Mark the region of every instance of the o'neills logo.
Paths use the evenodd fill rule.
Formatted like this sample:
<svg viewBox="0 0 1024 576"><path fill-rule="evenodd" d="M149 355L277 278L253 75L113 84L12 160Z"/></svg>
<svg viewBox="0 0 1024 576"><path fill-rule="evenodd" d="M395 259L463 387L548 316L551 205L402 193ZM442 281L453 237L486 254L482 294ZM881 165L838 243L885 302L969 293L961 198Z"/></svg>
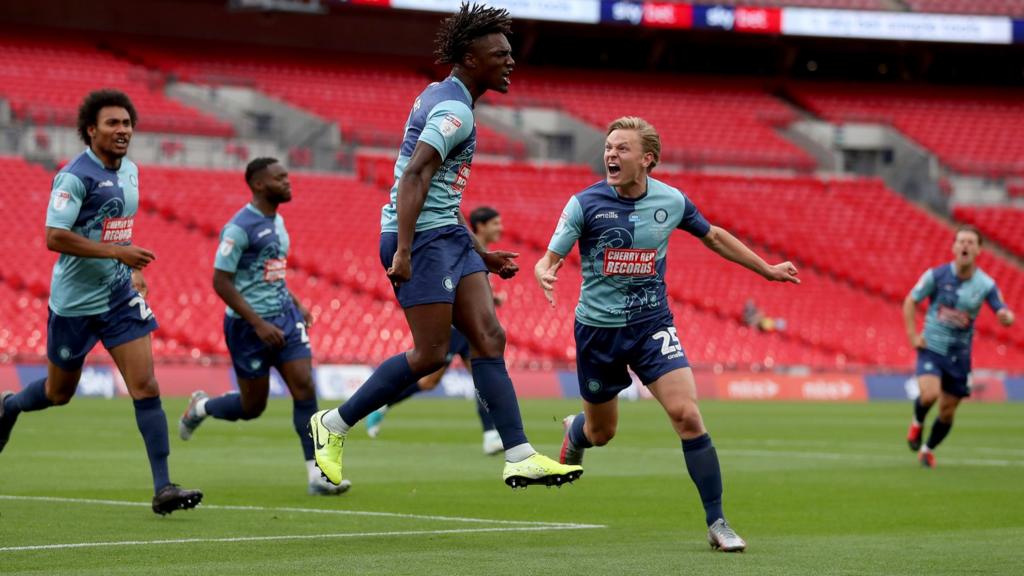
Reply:
<svg viewBox="0 0 1024 576"><path fill-rule="evenodd" d="M281 280L285 280L287 265L287 258L280 258L278 259L269 259L265 261L265 269L264 280L267 282L273 282Z"/></svg>
<svg viewBox="0 0 1024 576"><path fill-rule="evenodd" d="M126 243L130 243L132 238L133 218L129 217L118 217L104 219L100 241L103 243L115 243L119 244Z"/></svg>
<svg viewBox="0 0 1024 576"><path fill-rule="evenodd" d="M605 276L631 276L638 277L655 275L655 263L657 251L653 249L621 249L605 248L603 272Z"/></svg>

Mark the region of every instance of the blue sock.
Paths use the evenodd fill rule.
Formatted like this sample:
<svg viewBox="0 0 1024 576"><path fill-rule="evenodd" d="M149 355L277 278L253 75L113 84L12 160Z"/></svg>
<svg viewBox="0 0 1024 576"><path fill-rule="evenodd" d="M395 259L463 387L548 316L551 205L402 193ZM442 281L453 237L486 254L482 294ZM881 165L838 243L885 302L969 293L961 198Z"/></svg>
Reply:
<svg viewBox="0 0 1024 576"><path fill-rule="evenodd" d="M580 412L575 418L569 430L569 441L577 448L585 449L593 446L591 442L586 437L584 432L585 416L583 412Z"/></svg>
<svg viewBox="0 0 1024 576"><path fill-rule="evenodd" d="M395 398L406 391L410 385L415 385L421 375L414 374L410 367L405 353L401 353L386 360L377 368L371 376L338 410L346 425L353 426L374 411L383 406L387 405Z"/></svg>
<svg viewBox="0 0 1024 576"><path fill-rule="evenodd" d="M477 388L479 401L483 402L502 440L504 447L508 449L528 442L524 431L517 398L503 358L473 358L472 363L472 373L474 384Z"/></svg>
<svg viewBox="0 0 1024 576"><path fill-rule="evenodd" d="M294 428L299 436L305 460L310 460L314 459L314 452L313 441L307 432L307 427L310 420L313 415L318 409L317 401L315 397L313 399L305 400L293 400L293 422Z"/></svg>
<svg viewBox="0 0 1024 576"><path fill-rule="evenodd" d="M930 449L934 449L942 442L949 432L952 426L952 422L946 423L937 417L933 424L931 432L927 441L927 447Z"/></svg>
<svg viewBox="0 0 1024 576"><path fill-rule="evenodd" d="M489 412L478 397L475 402L482 428L484 432L495 430L495 425L493 420L491 417Z"/></svg>
<svg viewBox="0 0 1024 576"><path fill-rule="evenodd" d="M689 440L682 440L682 446L685 462L690 476L699 492L706 515L706 520L708 527L720 518L724 518L722 503L723 487L718 457L709 435L706 433L700 437Z"/></svg>
<svg viewBox="0 0 1024 576"><path fill-rule="evenodd" d="M216 398L209 399L206 403L205 410L208 415L218 419L232 421L236 421L242 418L244 413L241 400L241 394L233 392L222 395Z"/></svg>
<svg viewBox="0 0 1024 576"><path fill-rule="evenodd" d="M410 385L400 392L398 396L390 401L388 405L393 406L399 403L413 395L421 392L418 381Z"/></svg>
<svg viewBox="0 0 1024 576"><path fill-rule="evenodd" d="M914 402L914 413L916 422L923 424L930 408L930 406L922 406L919 396Z"/></svg>
<svg viewBox="0 0 1024 576"><path fill-rule="evenodd" d="M137 425L144 441L152 472L155 493L165 486L170 483L168 468L169 444L167 420L160 397L153 397L133 401Z"/></svg>
<svg viewBox="0 0 1024 576"><path fill-rule="evenodd" d="M4 402L4 410L15 416L21 412L27 412L41 410L53 405L47 397L45 393L45 385L46 379L43 378L32 382L19 392L7 398Z"/></svg>

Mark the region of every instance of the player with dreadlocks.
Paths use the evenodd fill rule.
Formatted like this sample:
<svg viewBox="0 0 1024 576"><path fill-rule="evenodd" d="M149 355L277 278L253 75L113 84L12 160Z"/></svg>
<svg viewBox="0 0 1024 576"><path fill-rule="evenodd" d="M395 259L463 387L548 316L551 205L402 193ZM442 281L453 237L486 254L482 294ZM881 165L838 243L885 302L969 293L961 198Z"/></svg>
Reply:
<svg viewBox="0 0 1024 576"><path fill-rule="evenodd" d="M473 378L480 398L492 417L505 449L504 482L513 488L533 484L557 485L577 479L582 473L581 466L561 464L534 451L524 432L517 398L504 361L505 333L496 316L491 288L486 275L489 270L507 280L518 272L515 253L486 250L467 228L460 207L476 145L473 105L488 89L507 93L514 64L509 43L511 20L506 10L464 2L458 12L443 21L435 41L437 63L453 65L450 77L427 87L415 100L405 128L404 138L395 166L395 180L389 204L383 206L380 257L413 334L413 349L385 360L355 394L339 408L317 412L309 422L317 463L326 478L337 485L342 481L342 454L345 437L353 425L398 397L409 385L444 366L453 323L470 342Z"/></svg>

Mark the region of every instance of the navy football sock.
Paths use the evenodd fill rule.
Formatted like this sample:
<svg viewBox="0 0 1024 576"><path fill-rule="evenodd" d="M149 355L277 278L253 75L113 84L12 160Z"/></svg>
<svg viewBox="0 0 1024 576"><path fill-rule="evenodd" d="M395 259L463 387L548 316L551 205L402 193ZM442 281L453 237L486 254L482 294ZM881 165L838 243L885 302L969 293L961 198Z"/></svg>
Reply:
<svg viewBox="0 0 1024 576"><path fill-rule="evenodd" d="M931 432L927 441L927 447L930 449L934 449L942 442L949 432L952 426L952 422L947 423L942 421L938 416L934 421Z"/></svg>
<svg viewBox="0 0 1024 576"><path fill-rule="evenodd" d="M487 409L478 397L475 402L482 428L484 432L495 430L495 425Z"/></svg>
<svg viewBox="0 0 1024 576"><path fill-rule="evenodd" d="M155 493L165 486L170 483L168 468L169 444L167 420L160 397L153 397L133 401L137 426L144 440L152 474Z"/></svg>
<svg viewBox="0 0 1024 576"><path fill-rule="evenodd" d="M417 381L407 387L398 394L399 395L389 402L388 406L393 406L414 395L422 391Z"/></svg>
<svg viewBox="0 0 1024 576"><path fill-rule="evenodd" d="M924 406L921 402L919 396L914 402L914 416L917 423L923 424L928 412L932 406Z"/></svg>
<svg viewBox="0 0 1024 576"><path fill-rule="evenodd" d="M690 476L699 492L706 515L706 520L708 527L720 518L724 518L722 503L723 487L718 457L709 435L706 433L702 436L689 440L682 440L682 446L686 465Z"/></svg>
<svg viewBox="0 0 1024 576"><path fill-rule="evenodd" d="M507 450L528 442L523 427L517 398L503 358L474 358L471 363L473 380L477 389L479 401L483 402L502 440L503 445Z"/></svg>
<svg viewBox="0 0 1024 576"><path fill-rule="evenodd" d="M584 449L593 447L592 444L586 436L584 431L585 419L585 414L581 411L574 419L569 430L569 441L577 448Z"/></svg>
<svg viewBox="0 0 1024 576"><path fill-rule="evenodd" d="M347 425L352 426L379 408L388 404L395 398L406 391L410 385L415 385L420 376L412 372L405 353L401 353L386 360L379 366L370 377L338 410L342 419Z"/></svg>
<svg viewBox="0 0 1024 576"><path fill-rule="evenodd" d="M299 436L305 460L310 460L314 459L314 452L313 441L307 430L308 423L313 415L318 409L317 401L315 397L313 399L305 400L293 400L293 425L296 432Z"/></svg>
<svg viewBox="0 0 1024 576"><path fill-rule="evenodd" d="M218 419L232 421L236 421L243 418L244 412L240 393L231 392L206 401L205 410L208 415Z"/></svg>
<svg viewBox="0 0 1024 576"><path fill-rule="evenodd" d="M4 402L4 411L16 416L19 412L27 412L41 410L53 405L47 397L45 393L45 385L46 379L43 378L32 382L19 392L7 398Z"/></svg>

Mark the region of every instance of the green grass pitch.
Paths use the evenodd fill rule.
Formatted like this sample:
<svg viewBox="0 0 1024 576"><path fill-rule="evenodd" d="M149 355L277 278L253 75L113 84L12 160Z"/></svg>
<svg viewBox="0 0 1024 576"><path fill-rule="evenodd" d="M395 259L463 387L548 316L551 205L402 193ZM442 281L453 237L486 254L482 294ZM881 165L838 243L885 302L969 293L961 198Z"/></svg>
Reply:
<svg viewBox="0 0 1024 576"><path fill-rule="evenodd" d="M938 468L921 469L903 441L911 410L907 403L853 404L703 403L704 417L718 448L724 474L726 515L750 546L744 554L714 553L706 545L702 509L669 425L656 402L622 403L619 435L609 447L588 451L583 478L573 486L512 491L500 481L501 459L482 456L477 418L468 400L409 400L387 416L380 439L370 441L360 425L346 443L345 473L355 487L342 497L307 497L304 470L287 400L274 400L260 420L234 424L207 420L188 444L172 438L171 474L178 483L206 491L203 507L162 518L149 512L149 471L129 400L79 399L65 407L22 416L0 461L0 574L352 575L505 574L525 575L718 574L1024 574L1024 404L963 405L951 435L937 452ZM523 401L526 429L536 447L555 457L561 440L561 417L578 409L577 401ZM165 399L173 436L185 399Z"/></svg>

